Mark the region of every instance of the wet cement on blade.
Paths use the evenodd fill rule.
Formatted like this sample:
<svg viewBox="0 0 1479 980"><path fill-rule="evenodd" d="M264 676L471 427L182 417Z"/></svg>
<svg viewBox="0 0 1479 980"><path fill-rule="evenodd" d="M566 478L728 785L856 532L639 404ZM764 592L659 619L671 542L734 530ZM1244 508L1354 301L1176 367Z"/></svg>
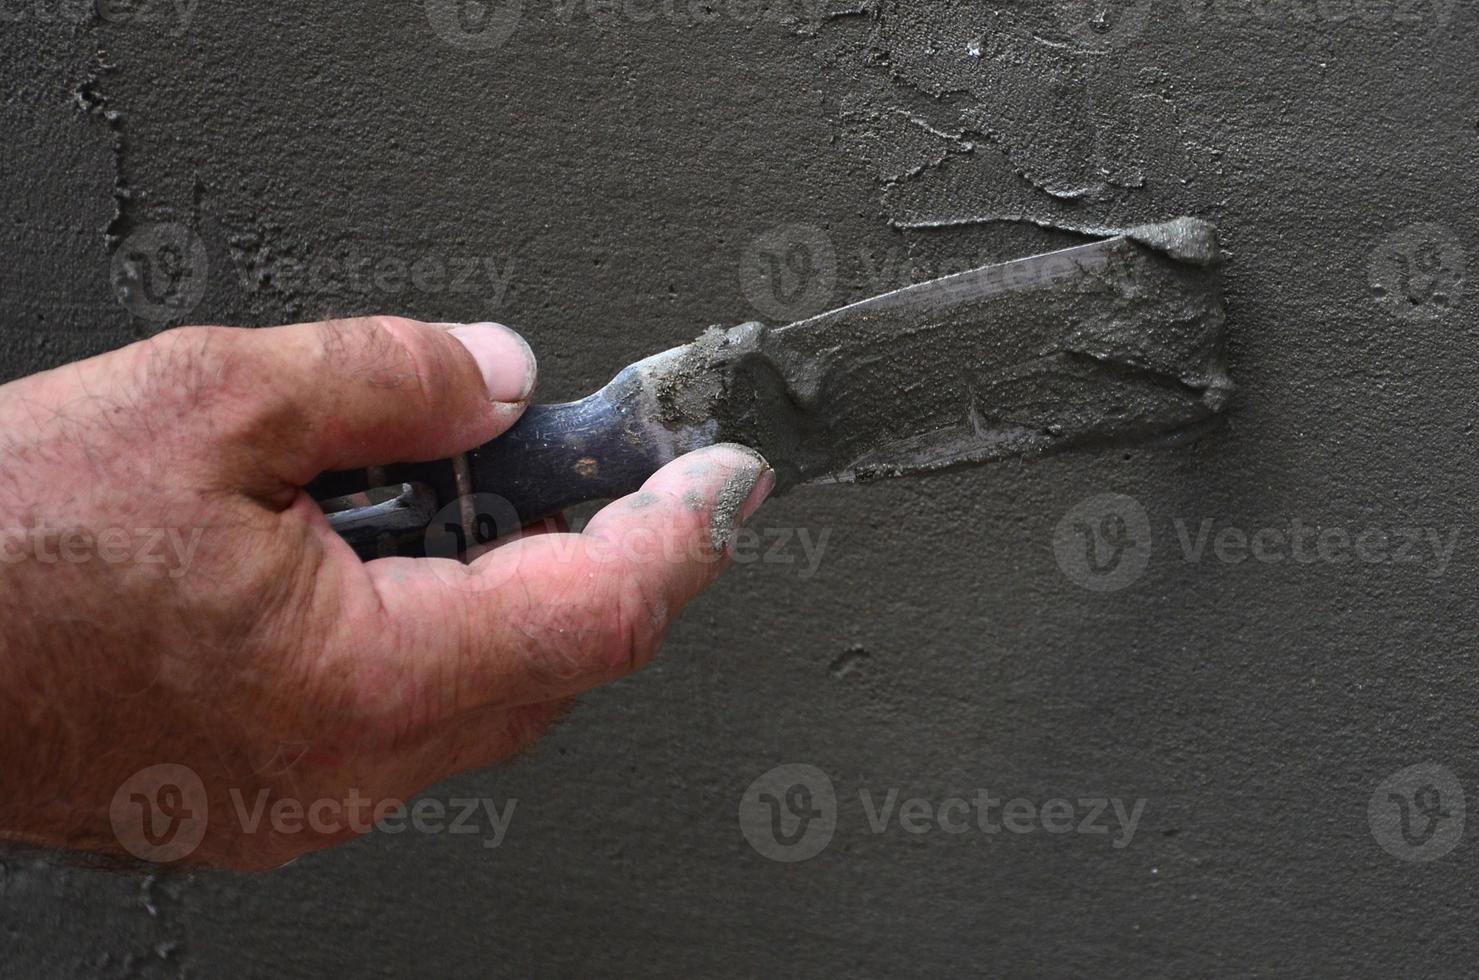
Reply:
<svg viewBox="0 0 1479 980"><path fill-rule="evenodd" d="M1041 273L1002 292L947 307L848 308L778 330L751 323L728 331L713 329L676 356L657 361L653 381L666 426L693 431L717 422L717 437L759 448L776 470L778 492L805 482L849 482L921 474L959 466L1076 448L1100 448L1195 433L1227 405L1232 387L1224 365L1224 315L1216 231L1206 222L1185 218L1126 230L1094 254L1094 263L1065 257L1054 274Z"/></svg>

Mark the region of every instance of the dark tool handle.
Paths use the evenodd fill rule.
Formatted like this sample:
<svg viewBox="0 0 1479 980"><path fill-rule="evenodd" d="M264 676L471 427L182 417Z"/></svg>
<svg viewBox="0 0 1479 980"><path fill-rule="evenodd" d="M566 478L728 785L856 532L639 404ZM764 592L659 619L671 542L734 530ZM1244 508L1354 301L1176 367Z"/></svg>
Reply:
<svg viewBox="0 0 1479 980"><path fill-rule="evenodd" d="M502 436L467 454L475 492L500 497L523 522L538 519L576 504L626 495L635 490L667 460L639 420L628 418L603 391L575 403L530 406L516 425Z"/></svg>
<svg viewBox="0 0 1479 980"><path fill-rule="evenodd" d="M327 474L309 488L324 508L332 526L366 559L391 555L450 557L512 531L525 524L580 503L623 496L639 488L646 478L676 455L673 433L645 418L640 381L625 372L605 388L578 402L531 406L507 433L459 458L428 463L389 465L380 471Z"/></svg>

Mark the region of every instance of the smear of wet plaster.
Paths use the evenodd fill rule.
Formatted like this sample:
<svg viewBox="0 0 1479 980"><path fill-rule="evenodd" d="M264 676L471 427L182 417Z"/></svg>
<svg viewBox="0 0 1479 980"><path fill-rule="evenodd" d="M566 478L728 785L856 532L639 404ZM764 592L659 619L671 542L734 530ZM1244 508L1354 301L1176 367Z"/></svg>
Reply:
<svg viewBox="0 0 1479 980"><path fill-rule="evenodd" d="M103 78L115 68L106 59L102 52L98 52L92 65L72 93L79 109L104 123L110 132L112 143L114 212L104 231L105 239L110 249L116 248L131 228L128 207L132 197L124 170L125 138L125 117L123 112L111 105L102 88Z"/></svg>
<svg viewBox="0 0 1479 980"><path fill-rule="evenodd" d="M608 398L652 403L663 425L681 445L733 442L758 448L776 471L778 494L807 481L859 482L1052 452L1191 437L1204 430L1227 405L1232 387L1224 367L1220 251L1212 225L1190 218L1111 232L1103 246L1026 266L998 267L1000 275L1023 274L973 301L942 300L935 304L857 304L776 330L754 322L727 330L713 328L692 344L641 361L618 377Z"/></svg>
<svg viewBox="0 0 1479 980"><path fill-rule="evenodd" d="M1198 203L1174 191L1192 183L1199 173L1218 164L1219 149L1187 133L1165 72L1151 66L1129 73L1106 52L1082 46L1056 24L1030 23L1026 16L972 5L883 3L866 23L869 36L851 59L872 66L872 83L844 102L844 147L874 165L887 213L900 226L1025 216L1043 223L1083 223L1087 211L1109 224L1127 224L1157 216L1141 207L1144 188L1159 190L1158 206L1190 213Z"/></svg>
<svg viewBox="0 0 1479 980"><path fill-rule="evenodd" d="M948 132L938 128L928 119L901 107L880 108L874 99L850 95L843 103L843 118L848 126L841 137L852 152L870 162L878 179L888 185L920 176L924 171L942 166L950 157L974 153L975 147L962 131Z"/></svg>

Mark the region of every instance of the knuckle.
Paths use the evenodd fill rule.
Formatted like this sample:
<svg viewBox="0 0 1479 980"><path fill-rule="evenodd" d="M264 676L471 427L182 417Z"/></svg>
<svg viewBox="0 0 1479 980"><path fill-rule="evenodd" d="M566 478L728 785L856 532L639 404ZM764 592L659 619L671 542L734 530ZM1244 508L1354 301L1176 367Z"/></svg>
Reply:
<svg viewBox="0 0 1479 980"><path fill-rule="evenodd" d="M265 404L264 393L270 391L274 373L272 366L250 342L250 331L240 328L212 327L184 327L162 333L146 342L143 368L145 389L153 396L174 402L183 412L208 418L214 427L223 421L222 415L244 412Z"/></svg>
<svg viewBox="0 0 1479 980"><path fill-rule="evenodd" d="M211 327L181 327L161 333L139 345L135 369L139 401L150 413L165 409L181 422L174 436L193 454L198 453L202 442L221 445L260 441L266 431L280 431L284 424L282 403L270 397L273 371L249 344L249 331L240 328Z"/></svg>
<svg viewBox="0 0 1479 980"><path fill-rule="evenodd" d="M601 652L603 663L624 673L634 672L652 661L664 637L668 618L668 608L660 589L649 577L638 574L626 574L616 578L609 606L607 629L603 633L604 648Z"/></svg>
<svg viewBox="0 0 1479 980"><path fill-rule="evenodd" d="M564 691L621 677L650 662L662 640L666 621L666 608L659 602L654 602L647 589L634 575L601 575L570 591L571 601L545 604L544 608L525 611L523 663L528 680L540 692Z"/></svg>
<svg viewBox="0 0 1479 980"><path fill-rule="evenodd" d="M415 398L428 408L433 407L443 386L435 382L446 373L444 348L424 325L412 320L390 316L372 316L354 321L329 321L321 325L322 355L329 369L344 372L369 387Z"/></svg>

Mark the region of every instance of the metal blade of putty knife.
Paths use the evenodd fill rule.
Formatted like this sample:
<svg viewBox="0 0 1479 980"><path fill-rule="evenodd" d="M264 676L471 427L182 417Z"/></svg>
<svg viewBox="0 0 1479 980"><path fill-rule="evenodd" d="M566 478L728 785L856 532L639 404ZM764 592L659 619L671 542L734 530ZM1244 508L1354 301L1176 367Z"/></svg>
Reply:
<svg viewBox="0 0 1479 980"><path fill-rule="evenodd" d="M574 504L625 495L676 455L719 442L739 442L761 451L777 473L777 493L802 484L849 482L923 473L1017 456L1169 438L1196 432L1223 410L1233 388L1225 372L1220 257L1213 226L1192 218L1133 228L1081 246L993 265L907 287L776 329L752 322L728 329L712 328L694 342L631 364L598 392L577 402L531 407L507 434L452 461L386 467L379 488L324 502L332 524L363 553L424 553L437 507L465 524L470 510L496 510L480 532L469 523L456 542L497 534ZM315 489L320 495L366 490L365 475L334 474Z"/></svg>

